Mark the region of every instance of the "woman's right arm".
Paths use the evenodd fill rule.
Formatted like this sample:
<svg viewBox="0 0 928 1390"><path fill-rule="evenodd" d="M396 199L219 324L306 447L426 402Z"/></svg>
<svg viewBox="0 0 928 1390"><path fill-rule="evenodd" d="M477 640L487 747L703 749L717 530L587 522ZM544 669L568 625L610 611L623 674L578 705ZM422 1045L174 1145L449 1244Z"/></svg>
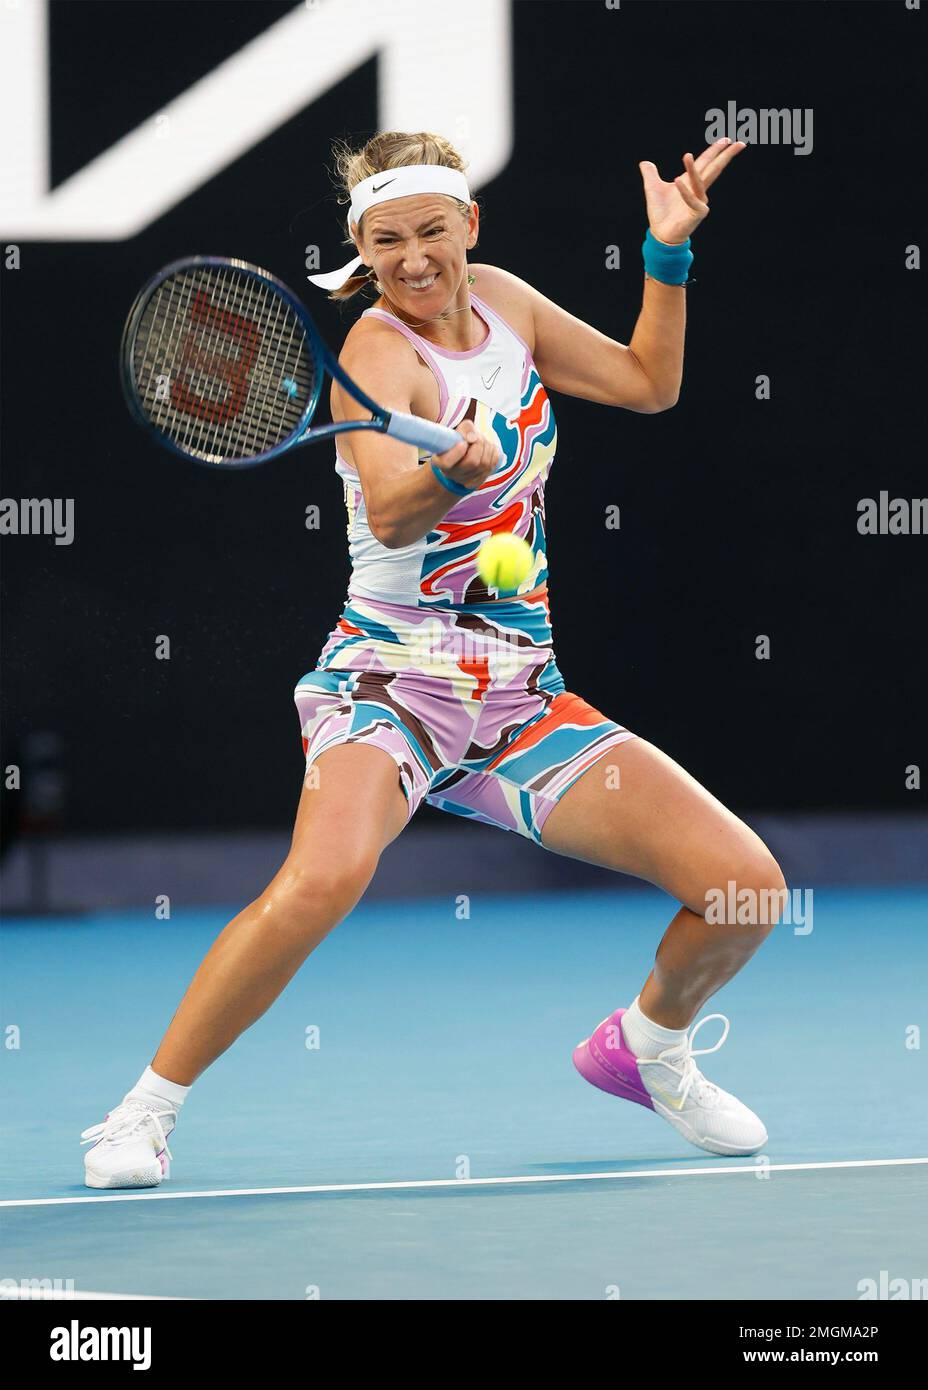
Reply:
<svg viewBox="0 0 928 1390"><path fill-rule="evenodd" d="M412 544L433 529L458 499L456 495L441 485L429 465L419 465L417 448L371 430L351 433L351 450L360 478L369 524L376 539L390 550ZM409 342L389 329L389 343L381 333L368 333L345 346L339 360L346 371L371 398L386 409L412 413L411 398L418 365L417 355ZM501 458L498 440L484 438L470 420L462 421L457 428L462 437L461 443L433 460L455 481L469 488L477 487L495 470ZM370 419L372 413L337 386L341 415L348 419Z"/></svg>

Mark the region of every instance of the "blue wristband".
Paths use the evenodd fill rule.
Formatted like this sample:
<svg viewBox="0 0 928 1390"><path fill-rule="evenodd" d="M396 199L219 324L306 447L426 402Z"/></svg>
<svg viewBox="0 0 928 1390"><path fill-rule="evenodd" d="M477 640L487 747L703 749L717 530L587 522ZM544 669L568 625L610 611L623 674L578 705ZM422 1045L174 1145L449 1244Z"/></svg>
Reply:
<svg viewBox="0 0 928 1390"><path fill-rule="evenodd" d="M458 495L470 495L475 489L467 488L451 479L432 461L431 466L434 475L446 489Z"/></svg>
<svg viewBox="0 0 928 1390"><path fill-rule="evenodd" d="M642 247L645 270L652 278L660 282L673 285L684 285L687 281L688 272L694 258L690 249L690 238L681 244L673 245L664 243L655 238L648 227Z"/></svg>

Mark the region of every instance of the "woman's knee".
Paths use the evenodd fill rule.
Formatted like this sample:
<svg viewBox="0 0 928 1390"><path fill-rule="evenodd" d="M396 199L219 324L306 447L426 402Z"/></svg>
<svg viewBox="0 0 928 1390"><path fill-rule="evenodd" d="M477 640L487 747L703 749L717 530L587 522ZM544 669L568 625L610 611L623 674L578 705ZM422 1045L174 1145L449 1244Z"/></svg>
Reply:
<svg viewBox="0 0 928 1390"><path fill-rule="evenodd" d="M753 934L763 938L771 931L782 915L788 890L783 872L774 856L761 840L756 845L744 846L726 864L718 882L706 886L701 914L707 922L748 929Z"/></svg>
<svg viewBox="0 0 928 1390"><path fill-rule="evenodd" d="M360 850L344 850L330 860L312 860L286 861L268 891L274 908L288 919L315 925L330 918L332 925L350 912L363 895L375 873L379 856L373 852Z"/></svg>

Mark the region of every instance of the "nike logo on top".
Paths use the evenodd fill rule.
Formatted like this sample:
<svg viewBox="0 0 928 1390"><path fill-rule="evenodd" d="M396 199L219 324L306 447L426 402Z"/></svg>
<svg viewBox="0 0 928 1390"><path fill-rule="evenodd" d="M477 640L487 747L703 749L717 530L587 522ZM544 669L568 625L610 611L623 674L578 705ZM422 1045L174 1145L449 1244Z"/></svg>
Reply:
<svg viewBox="0 0 928 1390"><path fill-rule="evenodd" d="M492 386L501 368L501 363L491 374L489 380L485 378L481 378L484 386L488 391Z"/></svg>
<svg viewBox="0 0 928 1390"><path fill-rule="evenodd" d="M395 178L383 182L381 185L372 185L372 192L376 193L396 180Z"/></svg>

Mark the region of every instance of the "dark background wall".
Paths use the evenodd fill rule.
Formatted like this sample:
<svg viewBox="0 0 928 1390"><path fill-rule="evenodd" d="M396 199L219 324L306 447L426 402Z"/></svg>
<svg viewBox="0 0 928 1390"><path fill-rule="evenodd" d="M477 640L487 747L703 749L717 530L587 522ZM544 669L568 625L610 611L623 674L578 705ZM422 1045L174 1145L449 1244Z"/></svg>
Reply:
<svg viewBox="0 0 928 1390"><path fill-rule="evenodd" d="M925 16L897 3L621 3L518 0L513 11L515 154L503 174L479 191L485 214L477 259L504 266L607 334L627 343L641 302L644 203L637 161L652 158L667 179L704 146L705 111L716 106L813 108L814 149L804 157L783 146L750 146L710 192L712 213L696 234L683 393L676 409L650 418L553 395L561 442L547 493L552 610L560 665L569 687L664 748L733 808L912 807L924 794L905 790L905 766L924 762L924 629L926 536L859 536L858 499L925 494L922 272L904 269L904 248L923 237L922 115ZM131 424L117 386L116 355L123 318L141 281L168 259L200 251L242 255L305 288L304 246L319 243L325 268L339 263L341 233L327 165L333 136L365 138L377 128L376 62L369 62L140 235L124 242L23 244L21 269L2 274L3 497L74 497L77 536L70 547L43 536L3 538L3 758L8 765L28 731L51 728L63 737L70 789L66 825L73 830L284 825L292 816L303 768L292 686L313 664L345 597L348 572L343 501L327 445L230 477L171 458ZM292 7L286 4L194 0L167 6L183 25L164 25L162 3L52 3L52 168L56 184ZM311 302L326 340L338 346L361 305L339 311L316 292ZM155 636L171 636L173 659L155 660ZM755 400L755 377L771 376L772 400ZM756 635L770 635L772 659L755 660ZM309 503L322 510L320 531L303 528ZM605 247L621 247L622 269L605 269ZM621 529L605 529L607 505L621 507Z"/></svg>

